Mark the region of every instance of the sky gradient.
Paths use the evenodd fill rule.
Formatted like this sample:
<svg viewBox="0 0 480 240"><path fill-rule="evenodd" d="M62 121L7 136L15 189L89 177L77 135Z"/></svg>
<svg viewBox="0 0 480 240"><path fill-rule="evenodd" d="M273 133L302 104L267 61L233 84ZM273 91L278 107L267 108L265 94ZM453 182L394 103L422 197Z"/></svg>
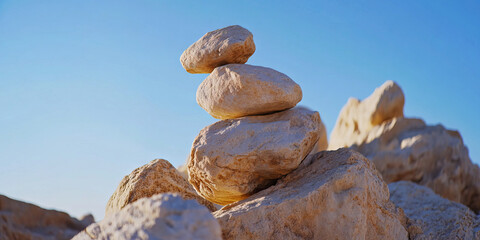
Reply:
<svg viewBox="0 0 480 240"><path fill-rule="evenodd" d="M340 110L349 97L365 98L386 80L394 80L401 86L406 96L405 116L423 118L429 124L443 124L446 128L459 130L474 162L480 163L480 127L476 120L480 119L480 1L288 1L209 1L10 1L0 0L0 155L0 194L67 212L77 218L90 211L98 219L102 219L106 202L122 178L136 168L156 158L164 158L177 167L185 162L193 140L202 128L217 121L197 105L195 95L197 87L207 75L186 73L179 61L181 53L206 32L234 24L242 25L253 33L257 50L247 63L272 68L288 75L302 87L304 97L301 104L319 112L330 134Z"/></svg>

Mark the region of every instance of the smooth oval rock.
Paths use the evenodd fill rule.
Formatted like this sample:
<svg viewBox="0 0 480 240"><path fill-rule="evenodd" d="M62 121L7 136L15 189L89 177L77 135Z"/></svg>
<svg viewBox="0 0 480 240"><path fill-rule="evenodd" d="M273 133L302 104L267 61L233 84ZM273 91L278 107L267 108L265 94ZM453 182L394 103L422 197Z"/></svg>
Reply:
<svg viewBox="0 0 480 240"><path fill-rule="evenodd" d="M192 187L169 162L163 159L156 159L141 167L136 169L131 173L123 178L116 190L112 195L109 200L106 207L106 215L108 215L118 211L125 207L126 205L136 201L141 198L150 197L156 194L163 193L177 193L186 199L194 199L212 211L216 210L213 204L199 196Z"/></svg>
<svg viewBox="0 0 480 240"><path fill-rule="evenodd" d="M255 46L252 33L243 27L237 25L233 25L207 33L183 52L180 59L182 66L190 73L210 73L217 67L227 64L234 63L238 63L242 64L247 62L248 58L255 52Z"/></svg>
<svg viewBox="0 0 480 240"><path fill-rule="evenodd" d="M230 119L252 115L256 115L265 114L288 109L294 107L302 98L302 91L299 85L286 75L270 68L255 66L244 64L230 64L216 68L200 85L196 94L197 103L211 115L215 118L220 119Z"/></svg>
<svg viewBox="0 0 480 240"><path fill-rule="evenodd" d="M301 107L297 107L289 110L272 114L259 116L251 116L242 118L220 121L204 128L194 141L188 165L189 181L201 196L212 202L222 205L241 200L273 184L275 180L294 170L308 154L319 139L319 129L322 123L318 113Z"/></svg>
<svg viewBox="0 0 480 240"><path fill-rule="evenodd" d="M135 239L142 240L160 239L165 240L188 240L192 239L207 240L221 240L221 230L219 224L209 211L208 209L193 200L184 200L177 194L158 194L148 198L143 198L133 203L128 205L123 209L113 214L106 216L102 221L92 224L73 238L73 240L81 240L104 239L127 240Z"/></svg>
<svg viewBox="0 0 480 240"><path fill-rule="evenodd" d="M324 151L311 156L304 160L298 168L279 180L276 184L241 201L227 205L212 214L218 219L223 231L224 240L234 239L238 240L249 239L370 239L374 240L387 239L408 239L408 234L404 227L405 217L402 211L389 201L389 194L387 186L371 162L360 154L354 151L346 149L340 149L336 151Z"/></svg>

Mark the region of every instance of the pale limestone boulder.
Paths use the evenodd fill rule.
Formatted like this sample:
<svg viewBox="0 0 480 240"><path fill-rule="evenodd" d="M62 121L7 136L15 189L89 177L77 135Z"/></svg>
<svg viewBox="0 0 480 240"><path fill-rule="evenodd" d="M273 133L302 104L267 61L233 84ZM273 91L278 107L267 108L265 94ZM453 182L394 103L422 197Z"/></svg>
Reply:
<svg viewBox="0 0 480 240"><path fill-rule="evenodd" d="M230 119L252 115L260 115L288 109L294 107L302 98L302 91L299 85L286 75L270 68L255 66L244 64L229 64L224 66L218 67L200 84L196 94L197 103L211 115L215 118L220 119Z"/></svg>
<svg viewBox="0 0 480 240"><path fill-rule="evenodd" d="M180 60L183 67L190 73L210 73L217 67L227 64L236 63L242 64L247 62L248 58L255 52L255 46L252 33L246 29L237 25L230 26L207 33L182 53Z"/></svg>
<svg viewBox="0 0 480 240"><path fill-rule="evenodd" d="M101 221L89 226L79 234L72 239L77 240L104 239L127 240L136 239L141 240L154 239L171 240L192 240L196 239L215 240L221 240L221 230L218 222L211 214L208 209L193 200L184 200L177 194L158 194L148 198L143 198L127 206L121 210L113 214L107 216Z"/></svg>
<svg viewBox="0 0 480 240"><path fill-rule="evenodd" d="M350 98L347 103L342 109L330 137L329 149L333 150L344 147L348 147L358 142L363 140L364 136L375 126L396 117L403 117L403 109L405 100L403 92L399 86L394 81L387 81L373 92L369 97L361 101L355 98Z"/></svg>
<svg viewBox="0 0 480 240"><path fill-rule="evenodd" d="M252 116L235 119L220 121L204 128L193 142L190 158L188 164L189 181L200 195L212 202L223 205L244 199L252 194L273 184L275 180L296 169L301 162L312 149L319 138L319 129L322 123L318 113L301 107L297 107L289 110L272 114L259 116Z"/></svg>
<svg viewBox="0 0 480 240"><path fill-rule="evenodd" d="M169 162L163 159L156 159L141 167L136 169L131 173L123 178L116 190L110 198L106 207L106 216L120 210L129 204L136 201L141 198L150 197L156 194L163 193L177 193L185 199L194 199L212 211L216 210L212 203L204 199L198 195L190 184L178 172Z"/></svg>
<svg viewBox="0 0 480 240"><path fill-rule="evenodd" d="M340 149L336 151L326 151L318 153L304 160L298 168L281 179L274 185L243 200L226 206L214 213L222 228L224 239L322 239L408 239L408 235L404 227L405 217L402 211L394 206L389 200L389 192L387 186L371 162L360 154L354 151L346 149Z"/></svg>
<svg viewBox="0 0 480 240"><path fill-rule="evenodd" d="M395 118L372 129L363 142L351 148L360 152L375 163L376 167L382 174L385 181L392 182L403 180L411 181L430 188L443 197L466 205L478 213L480 209L480 168L470 160L468 153L459 132L445 129L442 125L428 126L420 119Z"/></svg>
<svg viewBox="0 0 480 240"><path fill-rule="evenodd" d="M323 121L319 129L319 139L315 145L310 153L310 154L314 154L328 149L328 144L327 133L325 125L324 126Z"/></svg>
<svg viewBox="0 0 480 240"><path fill-rule="evenodd" d="M7 196L0 195L0 239L20 239L43 240L65 240L70 239L85 228L88 221L83 222L71 217L66 213L58 211L44 209L35 205L8 198Z"/></svg>
<svg viewBox="0 0 480 240"><path fill-rule="evenodd" d="M358 124L359 128L352 128L350 124L359 123L363 115L371 116L368 111L362 113L360 108L356 110L350 105L351 99L342 111L330 139L329 149L346 146L358 151L374 162L384 179L388 183L402 180L411 181L430 188L443 197L466 205L478 213L480 209L480 168L471 161L468 155L468 150L463 143L461 136L457 131L447 130L442 125L428 126L420 119L411 119L400 117L382 117L384 122L373 124L367 127L360 127L366 124ZM403 109L398 110L398 106L403 106L403 94L395 87L390 87L391 91L383 91L383 96L390 95L392 97L383 97L388 104L377 104L383 100L374 101L371 108L364 104L361 109L371 109L371 112L386 112L377 109L395 109L396 115L403 113ZM377 93L386 86L394 86L388 82L375 91L370 97L382 95ZM393 112L383 116L394 116ZM367 104L366 99L360 103Z"/></svg>
<svg viewBox="0 0 480 240"><path fill-rule="evenodd" d="M182 177L187 180L188 180L188 175L187 164L184 164L180 166L177 169L177 170Z"/></svg>
<svg viewBox="0 0 480 240"><path fill-rule="evenodd" d="M401 207L408 218L407 223L407 229L409 233L410 239L434 240L449 239L461 239L465 240L480 239L480 222L477 216L467 207L461 204L450 201L441 197L428 188L411 182L403 181L388 184L391 194L390 199L397 207Z"/></svg>

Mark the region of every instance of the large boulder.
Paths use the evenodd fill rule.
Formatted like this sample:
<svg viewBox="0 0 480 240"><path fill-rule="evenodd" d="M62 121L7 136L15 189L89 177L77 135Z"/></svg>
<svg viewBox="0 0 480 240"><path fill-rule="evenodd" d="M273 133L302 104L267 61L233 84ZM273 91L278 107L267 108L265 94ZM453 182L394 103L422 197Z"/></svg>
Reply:
<svg viewBox="0 0 480 240"><path fill-rule="evenodd" d="M389 200L389 192L387 186L371 162L360 154L354 151L346 149L340 149L336 151L326 151L318 153L304 160L298 168L281 179L276 184L241 201L227 205L214 214L222 227L224 239L393 239L407 239L407 233L404 227L405 217L402 211L394 206Z"/></svg>
<svg viewBox="0 0 480 240"><path fill-rule="evenodd" d="M190 73L210 73L217 67L227 64L236 63L242 64L247 62L248 58L255 52L255 46L252 33L240 26L234 25L235 26L230 26L207 33L183 52L180 59L182 66Z"/></svg>
<svg viewBox="0 0 480 240"><path fill-rule="evenodd" d="M148 239L177 240L190 239L221 240L221 230L217 221L211 214L208 209L193 200L184 200L177 194L160 194L147 198L143 198L127 206L121 210L113 214L107 216L101 221L89 226L79 234L72 239L77 240L104 239L127 240L136 239L141 240Z"/></svg>
<svg viewBox="0 0 480 240"><path fill-rule="evenodd" d="M150 197L156 194L163 193L177 193L185 199L194 199L212 211L216 210L212 203L204 199L198 195L190 184L179 173L169 162L163 159L156 159L141 167L136 169L131 173L123 178L119 185L109 200L106 207L106 215L119 211L127 205L141 198Z"/></svg>
<svg viewBox="0 0 480 240"><path fill-rule="evenodd" d="M252 115L257 115L270 113L287 109L294 107L302 98L302 91L299 85L286 75L270 68L255 66L244 64L229 64L224 66L218 67L201 83L197 91L196 98L199 105L215 118L220 119L230 119Z"/></svg>
<svg viewBox="0 0 480 240"><path fill-rule="evenodd" d="M363 140L364 136L375 126L396 117L403 117L403 110L405 99L403 92L399 86L394 81L388 81L376 89L367 99L361 100L354 98L350 98L347 103L342 109L330 137L329 149L333 150L344 147L348 147L358 142Z"/></svg>
<svg viewBox="0 0 480 240"><path fill-rule="evenodd" d="M66 213L53 210L46 210L35 205L11 199L0 194L0 239L21 239L44 240L65 240L70 239L85 228L91 222L85 221L83 222L71 217Z"/></svg>
<svg viewBox="0 0 480 240"><path fill-rule="evenodd" d="M319 129L322 123L318 113L301 107L297 107L289 110L268 115L243 117L237 119L223 120L204 128L193 142L190 158L188 164L189 181L200 195L212 202L222 205L241 200L271 185L279 178L294 170L309 153L319 138Z"/></svg>
<svg viewBox="0 0 480 240"><path fill-rule="evenodd" d="M480 239L480 222L477 215L467 207L461 204L450 201L441 197L428 188L411 182L403 181L391 183L388 186L390 190L390 200L397 206L402 208L407 218L407 229L409 233L410 239L434 240L449 239L462 239L466 240L475 239Z"/></svg>
<svg viewBox="0 0 480 240"><path fill-rule="evenodd" d="M375 163L376 167L382 174L384 180L389 183L402 180L411 181L430 188L443 197L466 205L478 213L480 209L480 168L470 160L467 149L464 144L459 132L445 129L442 125L428 126L420 119L413 119L401 117L385 118L384 122L373 124L367 128L360 128L347 130L345 122L355 122L355 119L360 119L359 115L350 115L350 119L346 119L342 109L342 111L330 139L330 149L339 146L347 146L358 151ZM400 95L396 89L391 97L384 97L384 99L398 99ZM388 91L384 91L383 96L388 96ZM378 108L385 105L373 104ZM387 109L396 109L390 105ZM398 110L397 115L404 111ZM375 92L369 99L377 94ZM393 103L398 101L386 101ZM361 113L358 109L354 111ZM391 104L397 107L398 104Z"/></svg>

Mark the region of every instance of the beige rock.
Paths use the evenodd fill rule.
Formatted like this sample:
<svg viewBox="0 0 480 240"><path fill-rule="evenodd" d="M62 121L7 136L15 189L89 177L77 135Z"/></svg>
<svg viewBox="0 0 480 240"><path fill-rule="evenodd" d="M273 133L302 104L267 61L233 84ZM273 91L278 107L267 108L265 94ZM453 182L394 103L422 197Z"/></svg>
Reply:
<svg viewBox="0 0 480 240"><path fill-rule="evenodd" d="M180 60L183 67L190 73L210 73L217 67L227 64L236 63L242 64L247 62L248 58L255 52L255 46L252 33L240 26L235 25L213 31L206 34L182 53Z"/></svg>
<svg viewBox="0 0 480 240"><path fill-rule="evenodd" d="M387 186L371 162L358 153L347 149L339 149L338 151L320 152L306 159L297 169L278 181L275 185L257 193L244 200L230 204L213 214L219 221L223 231L224 240L233 239L407 239L407 233L404 227L405 217L400 209L396 208L389 200L389 194Z"/></svg>
<svg viewBox="0 0 480 240"><path fill-rule="evenodd" d="M106 215L116 212L125 207L126 205L136 201L141 198L150 197L156 194L163 193L177 193L186 199L194 199L212 211L216 210L212 203L209 202L198 195L193 188L177 171L168 161L161 159L156 159L141 167L136 169L131 173L123 178L116 190L110 198L106 207Z"/></svg>
<svg viewBox="0 0 480 240"><path fill-rule="evenodd" d="M268 115L243 117L238 119L220 121L204 128L194 141L188 165L189 181L201 196L213 202L222 205L241 200L260 190L272 185L277 179L297 168L300 163L311 150L319 138L319 129L322 123L318 113L301 107L297 107L289 110Z"/></svg>
<svg viewBox="0 0 480 240"><path fill-rule="evenodd" d="M383 116L384 122L365 128L351 128L351 123L359 122L359 119L364 119L360 110L355 110L347 105L342 111L330 139L329 149L339 146L347 146L358 151L375 163L376 167L382 174L385 181L392 182L403 180L411 181L430 188L443 197L466 205L478 213L480 209L480 168L470 160L467 150L460 135L457 131L447 130L442 125L428 126L420 119L411 119L400 117L388 118ZM401 90L395 90L391 97L383 97L390 100L385 102L404 102L396 99L404 99ZM387 104L371 104L375 107L384 109ZM357 115L347 114L345 110L350 108L349 112L359 111ZM400 104L392 104L386 109L395 109ZM383 110L376 110L372 107L370 112L386 112ZM404 110L395 110L399 116ZM374 93L369 99L379 94ZM366 103L366 99L360 103ZM367 110L369 106L363 106ZM386 114L392 116L396 114Z"/></svg>
<svg viewBox="0 0 480 240"><path fill-rule="evenodd" d="M466 240L475 239L480 239L479 227L480 223L477 216L467 207L461 204L450 201L441 197L428 188L411 182L401 181L388 184L391 194L390 199L395 205L403 209L408 219L407 224L407 229L409 233L410 239L434 240L443 239L462 239Z"/></svg>
<svg viewBox="0 0 480 240"><path fill-rule="evenodd" d="M196 98L199 105L215 118L220 119L230 119L252 115L257 115L270 113L287 109L294 107L302 98L302 89L294 81L284 74L269 68L244 64L229 64L224 66L218 67L201 83L197 91Z"/></svg>
<svg viewBox="0 0 480 240"><path fill-rule="evenodd" d="M193 200L184 200L177 194L158 194L148 198L143 198L127 206L121 210L111 215L105 217L102 221L89 226L79 234L72 239L77 240L104 239L126 240L135 239L141 240L146 239L178 240L189 239L221 240L221 230L217 221L211 214L208 209Z"/></svg>
<svg viewBox="0 0 480 240"><path fill-rule="evenodd" d="M347 103L342 109L340 113L335 126L331 134L329 145L329 149L334 150L343 147L348 147L358 142L363 140L364 136L375 126L396 117L403 117L403 109L405 100L403 92L399 86L394 81L386 81L383 85L376 89L371 96L362 101L354 98L350 98Z"/></svg>
<svg viewBox="0 0 480 240"><path fill-rule="evenodd" d="M184 179L188 180L188 174L187 165L185 164L182 165L177 168L177 169L179 173Z"/></svg>
<svg viewBox="0 0 480 240"><path fill-rule="evenodd" d="M327 133L326 128L322 121L319 130L319 139L312 150L310 154L314 154L319 152L322 151L327 150L328 146L328 144Z"/></svg>
<svg viewBox="0 0 480 240"><path fill-rule="evenodd" d="M17 239L46 240L55 240L70 239L87 226L80 221L71 217L66 213L53 210L47 210L31 204L11 199L0 194L0 239Z"/></svg>

